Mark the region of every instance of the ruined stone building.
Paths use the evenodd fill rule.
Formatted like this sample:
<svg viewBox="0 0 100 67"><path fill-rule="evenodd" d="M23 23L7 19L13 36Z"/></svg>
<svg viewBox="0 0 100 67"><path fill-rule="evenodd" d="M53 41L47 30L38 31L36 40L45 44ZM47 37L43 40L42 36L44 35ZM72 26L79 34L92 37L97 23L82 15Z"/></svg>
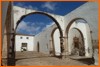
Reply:
<svg viewBox="0 0 100 67"><path fill-rule="evenodd" d="M46 16L52 19L55 23L55 24L48 28L38 34L34 36L32 36L33 38L34 39L30 42L33 42L33 45L29 46L32 48L27 47L32 51L36 51L41 52L47 54L52 54L54 56L64 56L71 55L84 56L84 58L92 58L94 55L94 50L97 49L98 49L98 6L97 2L88 2L79 7L78 8L63 16L53 14L45 12L29 9L24 8L16 6L13 6L11 3L5 2L2 5L2 24L2 58L8 58L8 61L13 61L15 54L14 55L15 49L14 49L15 47L17 52L18 49L19 51L19 48L16 48L15 44L16 43L15 37L18 37L22 35L16 35L16 30L22 19L27 16L31 14L41 14ZM25 37L27 38L27 36L22 36ZM28 37L30 38L29 35ZM75 51L77 52L72 52ZM79 45L76 45L77 44ZM96 56L97 58L97 55Z"/></svg>

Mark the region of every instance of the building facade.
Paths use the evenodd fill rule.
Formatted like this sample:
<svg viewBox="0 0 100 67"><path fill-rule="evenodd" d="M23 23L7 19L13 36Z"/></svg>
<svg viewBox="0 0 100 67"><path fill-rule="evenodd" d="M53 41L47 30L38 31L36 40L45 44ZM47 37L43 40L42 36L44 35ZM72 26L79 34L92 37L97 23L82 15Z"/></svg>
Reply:
<svg viewBox="0 0 100 67"><path fill-rule="evenodd" d="M25 35L21 34L17 34L15 37L15 51L33 51L34 49L33 50L34 46L34 36Z"/></svg>

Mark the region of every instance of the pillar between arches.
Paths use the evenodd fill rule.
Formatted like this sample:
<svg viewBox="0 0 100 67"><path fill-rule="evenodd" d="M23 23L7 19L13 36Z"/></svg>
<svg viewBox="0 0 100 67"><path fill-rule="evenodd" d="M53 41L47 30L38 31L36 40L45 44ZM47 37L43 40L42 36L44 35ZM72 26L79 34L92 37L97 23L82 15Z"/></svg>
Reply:
<svg viewBox="0 0 100 67"><path fill-rule="evenodd" d="M65 57L69 54L68 51L68 42L67 44L68 37L64 36L62 37L60 37L61 47L61 54L62 58L67 58Z"/></svg>

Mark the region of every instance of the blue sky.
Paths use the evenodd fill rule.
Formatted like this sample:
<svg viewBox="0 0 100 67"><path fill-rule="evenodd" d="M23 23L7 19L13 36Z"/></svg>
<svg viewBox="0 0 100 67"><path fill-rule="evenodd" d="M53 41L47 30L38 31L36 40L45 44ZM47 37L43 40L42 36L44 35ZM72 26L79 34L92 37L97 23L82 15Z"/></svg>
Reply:
<svg viewBox="0 0 100 67"><path fill-rule="evenodd" d="M62 15L66 15L67 14L78 7L87 2L14 2L14 5L26 8L33 9L41 11L43 11L55 14ZM19 25L17 29L17 33L27 34L34 35L38 34L39 33L46 28L54 24L54 23L49 17L39 14L32 14L34 15L30 15L24 18Z"/></svg>

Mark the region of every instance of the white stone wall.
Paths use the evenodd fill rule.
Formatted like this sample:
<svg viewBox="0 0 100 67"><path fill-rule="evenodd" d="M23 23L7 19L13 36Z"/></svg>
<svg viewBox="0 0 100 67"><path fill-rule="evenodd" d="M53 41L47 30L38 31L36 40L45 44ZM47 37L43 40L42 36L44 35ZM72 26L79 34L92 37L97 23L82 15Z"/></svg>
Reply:
<svg viewBox="0 0 100 67"><path fill-rule="evenodd" d="M80 30L82 32L84 40L85 52L85 56L90 57L92 56L92 51L93 53L92 49L93 51L92 46L91 38L87 37L91 35L86 34L91 32L87 32L87 23L84 23L80 22L76 23L74 22L71 26L69 30L69 31L74 28L76 28ZM78 33L68 33L68 47L69 45L68 49L70 53L72 50L71 46L72 47L73 40L72 40L74 36L72 36ZM70 36L70 34L71 34L71 35ZM89 38L89 39L88 40L88 38ZM88 52L89 51L91 52Z"/></svg>
<svg viewBox="0 0 100 67"><path fill-rule="evenodd" d="M51 37L51 33L56 26L57 25L54 25L41 32L35 36L35 41L34 39L35 43L35 47L34 48L36 52L37 50L37 44L39 41L40 48L40 52L44 53L49 54L51 44L50 43Z"/></svg>
<svg viewBox="0 0 100 67"><path fill-rule="evenodd" d="M49 42L51 37L51 33L54 27L57 27L55 26L53 27L53 28L51 28L51 30L48 30L48 29L46 30L46 31L44 31L36 35L35 37L35 44L37 44L38 41L39 41L39 44L42 44L42 45L40 45L40 51L41 51L45 53L46 52L46 53L49 53L49 50L51 49L47 48L47 45L51 46L49 44L51 43ZM37 12L35 10L27 9L26 8L18 7L18 6L13 6L13 11L14 11L14 29L16 27L16 24L18 20L20 20L20 18L24 15L28 14L28 13L31 13L31 12ZM51 13L43 12L49 14L51 16L56 19L55 20L57 20L58 23L58 22L62 30L63 31L64 28L64 17L59 15L51 14ZM34 48L36 50L37 49L37 46ZM38 11L38 12L41 12L41 11ZM45 43L44 41L46 41ZM43 45L44 47L42 47ZM45 32L47 32L45 33ZM50 33L48 34L48 33ZM56 50L56 51L58 51ZM48 16L47 17L48 17ZM48 31L47 30L48 30ZM59 34L59 33L58 33ZM60 44L60 43L59 43Z"/></svg>
<svg viewBox="0 0 100 67"><path fill-rule="evenodd" d="M33 12L41 12L43 11L40 11L29 9L24 8L16 6L13 6L14 16L14 29L16 26L16 24L19 19L20 21L20 18L24 15L26 15ZM48 14L49 15L55 19L55 21L56 19L62 29L64 29L64 17L60 15L53 14L45 12L42 13L44 13ZM41 14L43 15L45 14ZM47 15L47 17L48 17L48 16Z"/></svg>
<svg viewBox="0 0 100 67"><path fill-rule="evenodd" d="M94 32L92 34L92 39L94 40L98 40L98 4L95 2L88 2L84 4L78 8L77 8L68 14L66 16L65 14L64 21L65 19L64 23L65 31L69 23L71 23L71 21L78 18L82 18L87 21L88 26L89 25L85 30L85 31L82 32L85 33L84 38L86 38L88 39L84 42L86 42L85 45L85 49L87 52L89 48L90 52L89 55L86 53L87 58L88 56L92 56L92 51L93 53L92 49L92 45L93 45L91 41L91 36L90 31ZM81 26L81 30L83 30L84 26L83 28L83 25L80 25L79 30ZM67 34L66 32L65 36Z"/></svg>
<svg viewBox="0 0 100 67"><path fill-rule="evenodd" d="M82 27L84 26L84 24L80 24L77 26L74 25L76 24L73 24L74 26L71 27L75 27L81 30L84 36L85 42L85 51L87 51L89 48L90 52L91 53L88 53L86 52L86 56L92 56L92 45L93 45L91 41L93 39L94 40L98 40L98 4L95 2L88 2L79 7L74 10L68 14L64 16L57 15L53 14L47 13L48 14L55 18L57 20L61 27L62 31L65 37L68 33L65 33L67 27L69 23L71 23L72 20L79 18L83 18L87 23L86 27ZM37 48L37 42L39 42L40 46L40 51L44 53L49 53L50 47L51 32L54 28L55 27L51 27L49 28L48 28L35 36L35 43L34 41L35 45L34 49L36 52ZM14 13L14 26L16 26L16 22L19 20L22 15L25 15L32 12L32 10L19 7L14 6L14 10L19 10L17 11L19 12L15 11L17 13ZM92 31L92 35L91 37L90 31ZM56 33L57 35L60 33ZM54 36L55 38L57 37L55 36ZM47 47L48 44L48 49ZM67 8L66 6L65 8ZM69 46L68 48L70 48ZM92 36L92 39L91 38Z"/></svg>
<svg viewBox="0 0 100 67"><path fill-rule="evenodd" d="M58 56L61 54L60 41L60 34L58 29L56 29L53 35L54 42L55 54L55 55L59 55Z"/></svg>
<svg viewBox="0 0 100 67"><path fill-rule="evenodd" d="M22 35L16 35L15 40L15 51L21 51L21 47L22 43L27 43L27 46L28 50L26 51L33 51L34 49L33 50L34 46L34 36L30 36ZM21 36L22 38L23 39L20 38ZM28 40L27 38L28 36Z"/></svg>
<svg viewBox="0 0 100 67"><path fill-rule="evenodd" d="M78 8L77 8L68 14L66 16L65 14L64 21L65 19L64 23L65 31L67 26L73 19L80 18L84 18L82 19L86 20L90 27L90 30L93 31L92 36L93 39L98 39L98 3L96 2L88 2L84 4Z"/></svg>

